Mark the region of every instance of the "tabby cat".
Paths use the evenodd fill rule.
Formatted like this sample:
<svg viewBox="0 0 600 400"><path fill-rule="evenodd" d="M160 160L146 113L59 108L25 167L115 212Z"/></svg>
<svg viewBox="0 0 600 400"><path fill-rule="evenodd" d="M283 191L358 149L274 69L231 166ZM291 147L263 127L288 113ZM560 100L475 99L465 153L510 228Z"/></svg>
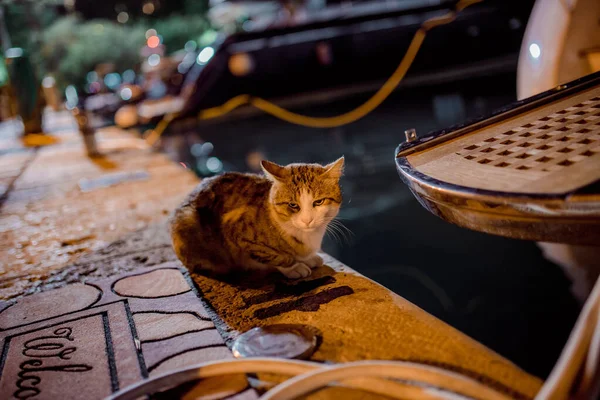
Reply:
<svg viewBox="0 0 600 400"><path fill-rule="evenodd" d="M339 181L343 171L344 157L328 165L310 164L291 164L284 167L268 161L261 162L264 175L229 173L203 180L192 192L180 207L175 210L171 223L171 232L174 250L181 261L189 270L207 270L221 275L237 269L276 269L289 279L305 278L311 274L311 269L323 265L323 259L315 253L319 251L328 224L337 216L342 199Z"/></svg>

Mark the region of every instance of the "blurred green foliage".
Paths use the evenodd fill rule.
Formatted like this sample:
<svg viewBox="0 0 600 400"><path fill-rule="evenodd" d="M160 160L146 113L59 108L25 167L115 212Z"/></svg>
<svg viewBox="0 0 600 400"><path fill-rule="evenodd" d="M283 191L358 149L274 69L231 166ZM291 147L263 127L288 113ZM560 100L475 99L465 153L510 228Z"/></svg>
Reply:
<svg viewBox="0 0 600 400"><path fill-rule="evenodd" d="M200 37L209 27L208 21L203 17L196 15L173 15L166 18L154 21L148 20L139 22L146 29L154 28L163 39L163 43L166 47L168 51L173 52L182 49L187 41L192 40L198 41Z"/></svg>
<svg viewBox="0 0 600 400"><path fill-rule="evenodd" d="M210 26L204 15L207 9L207 1L185 0L183 9L178 12L153 18L138 14L123 25L113 20L103 19L85 20L74 14L60 17L55 9L41 3L31 2L15 3L5 6L5 19L13 47L22 47L31 55L31 59L38 71L38 79L48 74L53 75L61 91L70 83L80 87L85 84L86 74L99 64L106 63L114 64L118 72L137 67L141 61L140 51L145 44L145 32L151 28L155 29L162 39L168 53L172 53L183 48L188 40L197 40Z"/></svg>
<svg viewBox="0 0 600 400"><path fill-rule="evenodd" d="M58 20L45 31L40 48L40 53L45 72L52 74L55 78L59 87L63 88L70 83L80 87L84 84L87 73L95 68L97 64L110 63L115 65L117 71L121 72L129 68L134 68L140 60L139 52L145 41L145 30L140 26L126 26L104 20L81 21L77 18L69 16Z"/></svg>

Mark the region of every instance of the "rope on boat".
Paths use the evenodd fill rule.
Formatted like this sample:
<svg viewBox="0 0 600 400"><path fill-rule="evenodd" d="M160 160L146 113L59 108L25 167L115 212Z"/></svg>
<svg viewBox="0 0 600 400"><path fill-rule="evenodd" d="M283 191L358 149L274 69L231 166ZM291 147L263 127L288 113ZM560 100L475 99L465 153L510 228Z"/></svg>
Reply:
<svg viewBox="0 0 600 400"><path fill-rule="evenodd" d="M244 105L250 105L281 120L294 124L314 128L334 128L352 123L366 116L382 104L397 87L404 77L414 61L429 30L435 27L447 24L454 21L458 12L473 4L478 3L484 0L459 0L454 10L444 15L431 18L423 22L415 34L407 50L400 63L394 72L375 94L364 103L352 110L341 115L329 117L312 117L296 113L283 108L267 100L246 94L236 96L219 106L203 110L198 115L198 119L205 120L220 117ZM168 126L179 114L168 114L160 121L155 129L150 132L146 139L150 145L154 145L159 139Z"/></svg>

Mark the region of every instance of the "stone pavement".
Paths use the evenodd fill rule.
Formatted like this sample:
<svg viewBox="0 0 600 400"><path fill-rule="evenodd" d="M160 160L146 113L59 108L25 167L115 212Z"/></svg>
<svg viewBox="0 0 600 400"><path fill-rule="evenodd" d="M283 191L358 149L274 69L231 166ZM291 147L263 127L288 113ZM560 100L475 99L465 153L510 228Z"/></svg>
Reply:
<svg viewBox="0 0 600 400"><path fill-rule="evenodd" d="M312 359L339 362L362 359L401 359L441 366L473 377L517 398L532 398L541 385L541 381L395 294L326 255L326 265L302 282L286 282L273 275L257 281L243 276L236 282L224 282L192 274L194 284L174 256L165 224L167 215L197 182L197 177L160 154L154 153L132 134L111 127L100 130L97 135L103 158L88 159L69 115L60 113L47 115L48 129L60 140L58 144L33 149L22 146L10 124L0 127L0 252L0 297L5 300L0 310L0 338L3 342L0 363L0 396L48 398L53 393L68 398L88 389L86 398L98 398L147 376L206 360L232 357L227 348L239 334L256 326L277 323L309 324L321 333L321 344ZM256 395L242 384L234 392L247 399ZM44 340L51 340L57 345L44 346Z"/></svg>
<svg viewBox="0 0 600 400"><path fill-rule="evenodd" d="M141 266L174 260L172 252L164 250L170 248L170 240L164 228L165 216L198 181L193 175L182 171L182 167L172 163L163 156L149 151L140 140L119 130L109 128L98 131L98 143L105 157L93 160L86 157L77 133L72 127L70 117L65 114L57 114L47 122L61 142L57 145L36 149L25 149L9 135L0 139L2 182L7 186L18 176L1 205L0 232L0 297L9 298L35 292L43 280L46 285L80 280L79 275L104 276L108 271L95 271L95 266L109 259L120 265L108 272L131 270ZM79 184L102 177L119 175L124 172L138 173L138 180L85 192L80 190Z"/></svg>

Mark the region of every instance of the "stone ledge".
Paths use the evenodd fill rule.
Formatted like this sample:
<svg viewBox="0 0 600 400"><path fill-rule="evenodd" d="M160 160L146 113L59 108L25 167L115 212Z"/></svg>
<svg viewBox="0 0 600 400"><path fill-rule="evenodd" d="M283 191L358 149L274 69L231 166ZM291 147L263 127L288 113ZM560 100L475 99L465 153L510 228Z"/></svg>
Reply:
<svg viewBox="0 0 600 400"><path fill-rule="evenodd" d="M524 399L533 398L541 386L541 381L521 370L515 365L378 284L366 278L326 254L322 254L326 265L313 271L313 275L300 282L285 282L277 275L257 278L238 276L235 282L227 282L195 274L191 274L198 287L226 341L230 345L239 334L257 326L276 324L307 324L322 332L322 342L316 353L312 356L312 360L343 362L370 359L411 361L438 366L472 377L516 398Z"/></svg>

